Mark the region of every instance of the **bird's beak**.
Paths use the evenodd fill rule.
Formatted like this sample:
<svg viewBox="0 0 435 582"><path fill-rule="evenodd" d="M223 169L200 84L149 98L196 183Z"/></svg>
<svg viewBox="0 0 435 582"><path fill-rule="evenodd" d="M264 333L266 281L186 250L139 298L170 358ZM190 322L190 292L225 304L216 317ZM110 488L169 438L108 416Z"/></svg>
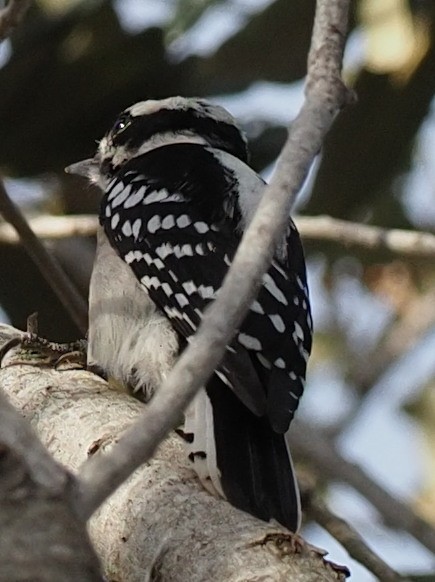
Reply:
<svg viewBox="0 0 435 582"><path fill-rule="evenodd" d="M98 167L98 163L94 158L90 158L74 163L70 165L65 168L65 172L67 173L79 175L87 178L91 178L93 171Z"/></svg>

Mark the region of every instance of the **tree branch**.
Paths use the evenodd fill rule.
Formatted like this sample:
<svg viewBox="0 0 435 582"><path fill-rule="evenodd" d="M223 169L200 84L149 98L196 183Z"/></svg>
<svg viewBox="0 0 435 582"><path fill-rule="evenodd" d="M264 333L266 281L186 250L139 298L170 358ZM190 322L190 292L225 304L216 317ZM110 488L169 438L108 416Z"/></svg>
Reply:
<svg viewBox="0 0 435 582"><path fill-rule="evenodd" d="M337 219L327 216L321 216L315 217L299 215L294 218L297 227L303 239L308 240L325 240L340 244L347 247L359 247L370 250L386 251L406 257L412 257L431 258L435 257L435 235L425 232L400 229L390 229ZM78 236L88 237L95 236L98 228L98 218L94 215L78 215L60 216L42 215L28 220L29 225L40 239L55 240ZM6 224L0 224L0 243L15 244L20 240L13 228Z"/></svg>
<svg viewBox="0 0 435 582"><path fill-rule="evenodd" d="M1 390L4 386L4 376L0 375L0 519L2 530L0 538L0 580L32 580L37 579L71 581L80 580L91 582L102 580L98 560L90 544L84 521L77 518L73 506L75 480L49 455L27 423L11 405ZM0 344L20 335L17 331L3 325L0 334Z"/></svg>
<svg viewBox="0 0 435 582"><path fill-rule="evenodd" d="M70 315L83 335L87 332L87 304L55 259L47 250L32 230L19 209L11 200L6 190L2 181L0 179L0 213L7 222L11 224L18 234L25 249Z"/></svg>
<svg viewBox="0 0 435 582"><path fill-rule="evenodd" d="M279 582L321 579L327 582L344 581L347 569L327 562L321 552L278 525L265 523L233 507L224 500L215 498L205 491L191 469L187 468L184 443L173 434L161 446L153 459L134 473L98 511L89 522L90 534L110 580L171 580L175 582L236 581L265 579ZM14 405L25 413L47 447L63 465L75 470L89 457L96 456L114 445L123 431L142 415L145 405L127 395L110 390L102 379L84 370L61 371L24 365L13 365L0 370L0 381ZM75 580L87 580L78 575ZM52 579L65 580L60 576Z"/></svg>
<svg viewBox="0 0 435 582"><path fill-rule="evenodd" d="M302 495L304 503L304 509L309 517L315 521L342 545L353 559L361 564L366 568L380 580L384 582L404 582L407 580L394 570L375 553L370 548L358 532L351 525L331 511L317 494L312 489L303 491Z"/></svg>
<svg viewBox="0 0 435 582"><path fill-rule="evenodd" d="M204 384L221 359L225 349L256 295L264 273L268 268L276 245L283 235L290 209L327 132L340 108L345 104L348 94L340 78L341 64L348 18L349 0L319 0L314 30L313 45L310 51L305 103L292 125L274 176L242 241L217 299L204 314L201 326L139 421L125 433L107 456L95 456L84 464L80 472L82 480L80 507L88 517L128 476L138 466L150 458L168 431L176 425L180 415L199 388Z"/></svg>
<svg viewBox="0 0 435 582"><path fill-rule="evenodd" d="M0 43L10 36L13 31L21 22L31 4L31 0L9 0L5 8L0 11Z"/></svg>
<svg viewBox="0 0 435 582"><path fill-rule="evenodd" d="M45 215L41 215L36 217L28 219L28 224L38 238L45 240L56 240L74 237L91 237L96 235L98 226L98 217L95 215L69 215L63 216ZM16 244L20 242L20 239L16 232L8 223L0 224L0 243L7 244Z"/></svg>
<svg viewBox="0 0 435 582"><path fill-rule="evenodd" d="M389 229L341 220L326 216L312 217L299 216L295 221L304 239L321 240L327 240L339 243L349 247L361 247L373 250L384 250L404 256L412 257L433 258L435 254L435 235L430 233L397 229Z"/></svg>
<svg viewBox="0 0 435 582"><path fill-rule="evenodd" d="M435 531L433 527L418 516L404 503L396 499L368 476L362 468L355 464L348 461L338 453L332 442L320 431L310 424L299 421L295 421L291 435L290 441L296 457L310 463L314 472L330 480L345 482L362 494L379 512L386 524L403 530L409 533L435 555Z"/></svg>

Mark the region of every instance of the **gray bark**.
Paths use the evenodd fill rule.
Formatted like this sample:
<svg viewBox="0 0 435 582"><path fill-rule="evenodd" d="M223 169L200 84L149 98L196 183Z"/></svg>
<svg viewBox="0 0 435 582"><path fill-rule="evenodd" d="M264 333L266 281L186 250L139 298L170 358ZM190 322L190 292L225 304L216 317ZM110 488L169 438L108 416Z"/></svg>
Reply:
<svg viewBox="0 0 435 582"><path fill-rule="evenodd" d="M216 499L203 490L186 464L183 447L177 436L171 436L161 446L152 461L139 469L111 496L90 520L89 531L110 580L135 581L152 580L181 582L246 581L304 581L345 579L341 569L325 561L321 552L279 526L262 522L232 507L224 501ZM144 406L127 395L110 390L104 381L88 372L78 370L61 372L46 368L42 369L26 365L18 365L0 369L0 382L12 403L22 411L48 449L58 461L75 471L91 455L101 455L142 412Z"/></svg>

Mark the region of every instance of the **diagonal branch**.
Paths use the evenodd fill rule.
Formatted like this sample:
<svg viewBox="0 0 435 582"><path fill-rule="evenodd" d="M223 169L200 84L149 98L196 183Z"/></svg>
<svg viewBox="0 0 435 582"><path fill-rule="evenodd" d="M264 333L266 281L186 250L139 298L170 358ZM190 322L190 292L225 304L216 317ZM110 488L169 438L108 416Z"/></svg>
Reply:
<svg viewBox="0 0 435 582"><path fill-rule="evenodd" d="M309 168L338 112L348 99L348 93L341 80L341 65L348 19L349 0L318 0L313 42L310 52L306 91L306 101L293 123L272 182L266 191L255 216L242 241L233 263L216 300L204 314L202 325L139 421L127 431L107 456L96 455L84 464L81 470L81 498L78 505L85 516L89 516L126 478L138 466L151 457L158 445L169 431L178 422L180 413L206 381L221 359L227 344L245 315L259 287L263 275L269 266L276 244L283 234L289 212L308 172Z"/></svg>
<svg viewBox="0 0 435 582"><path fill-rule="evenodd" d="M363 495L379 512L386 524L403 530L410 534L431 552L435 554L435 530L431 525L414 513L408 505L396 499L371 478L361 467L348 461L340 455L331 441L325 437L323 433L307 422L296 421L290 440L295 456L300 457L314 468L316 473L329 480L345 482Z"/></svg>
<svg viewBox="0 0 435 582"><path fill-rule="evenodd" d="M70 315L72 319L83 334L84 335L87 329L87 304L55 259L47 250L32 230L19 209L10 198L6 190L2 181L0 179L0 213L7 222L11 224L18 234L25 249L42 274Z"/></svg>
<svg viewBox="0 0 435 582"><path fill-rule="evenodd" d="M354 527L331 511L322 500L313 490L303 491L304 509L309 517L315 521L342 545L353 559L361 564L379 579L385 582L405 582L409 579L404 578L392 568L379 556L371 549Z"/></svg>

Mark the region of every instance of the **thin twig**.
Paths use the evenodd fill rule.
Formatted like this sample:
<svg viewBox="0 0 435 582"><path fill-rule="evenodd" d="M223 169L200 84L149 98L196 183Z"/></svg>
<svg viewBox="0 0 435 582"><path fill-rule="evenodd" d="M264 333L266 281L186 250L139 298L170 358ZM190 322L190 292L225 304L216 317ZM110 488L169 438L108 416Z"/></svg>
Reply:
<svg viewBox="0 0 435 582"><path fill-rule="evenodd" d="M83 298L52 255L46 249L29 226L26 220L19 209L11 200L6 190L2 181L0 179L0 213L6 221L12 225L18 234L23 245L27 252L70 315L82 334L85 334L87 329L87 306L86 302Z"/></svg>
<svg viewBox="0 0 435 582"><path fill-rule="evenodd" d="M320 431L310 424L296 420L292 427L290 440L295 456L311 464L316 472L329 480L345 482L358 491L377 509L387 525L406 531L433 553L435 553L435 529L412 511L410 507L395 498L367 475L363 469L357 465L346 460L336 449L333 443Z"/></svg>
<svg viewBox="0 0 435 582"><path fill-rule="evenodd" d="M9 0L9 1L4 9L0 10L0 43L6 39L21 22L31 4L31 0Z"/></svg>
<svg viewBox="0 0 435 582"><path fill-rule="evenodd" d="M395 571L374 552L371 549L360 535L351 525L331 511L315 493L311 492L308 496L304 494L304 509L310 517L322 527L342 545L353 559L361 564L378 578L384 582L403 582L407 580Z"/></svg>
<svg viewBox="0 0 435 582"><path fill-rule="evenodd" d="M298 216L295 221L304 239L321 240L327 240L351 247L355 246L373 250L384 250L404 256L414 257L431 258L435 257L435 235L430 233L398 229L389 229L341 220L326 216L312 217Z"/></svg>
<svg viewBox="0 0 435 582"><path fill-rule="evenodd" d="M390 229L337 219L327 216L312 217L298 215L294 220L303 239L308 240L325 240L341 244L347 247L358 247L374 251L382 250L406 257L435 258L435 235L431 233L400 229ZM94 215L78 215L60 216L42 215L28 220L29 224L37 236L42 239L55 240L78 236L88 237L95 236L98 228L98 218ZM15 244L20 240L14 230L7 224L0 224L0 243Z"/></svg>
<svg viewBox="0 0 435 582"><path fill-rule="evenodd" d="M38 238L45 240L56 240L74 237L91 237L96 235L98 224L98 217L95 215L73 215L63 216L41 215L37 217L28 219L29 225ZM15 230L8 224L0 224L0 243L13 244L19 243L20 240Z"/></svg>
<svg viewBox="0 0 435 582"><path fill-rule="evenodd" d="M318 0L315 29L317 37L310 52L307 82L306 101L293 123L275 174L243 239L217 299L204 314L201 326L139 421L125 433L106 456L95 455L84 464L81 470L82 488L78 508L87 517L124 481L135 468L152 456L157 446L179 419L180 412L184 410L199 388L204 385L222 357L226 346L245 315L256 293L263 275L270 263L275 246L282 236L287 222L286 218L316 154L337 113L347 100L347 91L341 81L341 65L348 19L349 0Z"/></svg>

